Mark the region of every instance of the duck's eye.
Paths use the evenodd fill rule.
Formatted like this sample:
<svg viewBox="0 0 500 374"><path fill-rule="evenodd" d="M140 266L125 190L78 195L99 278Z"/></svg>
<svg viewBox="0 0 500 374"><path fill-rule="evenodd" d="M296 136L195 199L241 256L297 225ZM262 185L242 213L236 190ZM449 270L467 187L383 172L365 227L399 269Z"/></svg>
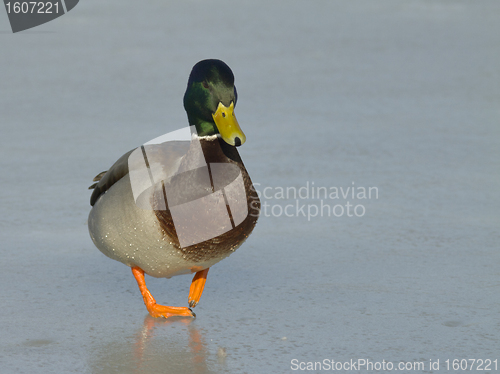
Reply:
<svg viewBox="0 0 500 374"><path fill-rule="evenodd" d="M222 117L225 118L226 117L226 113L224 112L222 112Z"/></svg>
<svg viewBox="0 0 500 374"><path fill-rule="evenodd" d="M209 86L208 83L206 81L202 81L204 82L202 83L204 88L207 88L208 90Z"/></svg>

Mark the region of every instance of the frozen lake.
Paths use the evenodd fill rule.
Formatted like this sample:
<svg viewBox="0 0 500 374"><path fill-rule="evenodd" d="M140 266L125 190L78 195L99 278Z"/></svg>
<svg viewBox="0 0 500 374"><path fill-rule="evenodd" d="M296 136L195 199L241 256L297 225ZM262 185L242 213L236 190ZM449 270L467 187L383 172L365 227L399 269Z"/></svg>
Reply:
<svg viewBox="0 0 500 374"><path fill-rule="evenodd" d="M417 369L410 372L446 372L453 359L500 360L500 197L500 3L496 1L264 1L180 1L82 0L70 13L52 22L12 35L6 13L0 10L0 144L1 184L0 363L4 373L290 373L307 368L307 362L322 362L313 372L329 371L325 362L392 362L394 372L400 363ZM204 58L222 58L234 71L239 97L235 113L248 140L239 151L266 207L253 234L238 251L212 268L194 320L154 320L148 316L130 269L105 257L93 245L86 226L92 177L109 167L123 153L158 136L188 125L181 99L193 64ZM186 307L191 275L166 279L146 278L150 290L160 303ZM349 372L376 372L368 366L348 366ZM494 362L482 372L495 372Z"/></svg>

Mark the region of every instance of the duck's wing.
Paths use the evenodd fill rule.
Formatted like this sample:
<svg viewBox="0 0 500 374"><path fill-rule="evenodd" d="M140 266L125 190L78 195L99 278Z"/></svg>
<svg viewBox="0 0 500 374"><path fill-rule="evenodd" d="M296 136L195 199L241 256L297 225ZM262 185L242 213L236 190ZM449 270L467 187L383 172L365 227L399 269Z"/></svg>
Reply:
<svg viewBox="0 0 500 374"><path fill-rule="evenodd" d="M93 206L99 197L110 188L114 184L129 173L128 161L129 155L136 149L133 149L122 156L115 162L109 170L100 173L92 180L97 182L90 186L89 189L94 189L90 201L91 206Z"/></svg>
<svg viewBox="0 0 500 374"><path fill-rule="evenodd" d="M168 177L174 175L179 168L181 162L189 149L190 142L182 141L171 141L160 144L147 146L147 153L150 163L155 159L161 167L161 175ZM99 173L94 179L95 183L88 188L94 190L89 201L92 207L100 196L108 190L117 182L129 174L129 157L137 148L126 153L117 160L108 171Z"/></svg>

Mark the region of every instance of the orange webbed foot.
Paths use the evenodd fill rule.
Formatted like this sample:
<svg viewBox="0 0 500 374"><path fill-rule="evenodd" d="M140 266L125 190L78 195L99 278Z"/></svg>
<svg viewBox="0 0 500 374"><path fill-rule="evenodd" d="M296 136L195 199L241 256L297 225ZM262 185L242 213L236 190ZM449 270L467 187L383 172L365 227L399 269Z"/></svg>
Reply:
<svg viewBox="0 0 500 374"><path fill-rule="evenodd" d="M160 317L167 318L174 316L192 317L196 317L195 313L189 308L185 307L175 307L160 305L155 303L150 305L146 304L147 309L150 315L156 318Z"/></svg>
<svg viewBox="0 0 500 374"><path fill-rule="evenodd" d="M190 308L194 308L198 303L200 299L204 289L209 268L198 272L194 276L192 283L190 287L190 291L188 300Z"/></svg>
<svg viewBox="0 0 500 374"><path fill-rule="evenodd" d="M157 304L155 300L146 286L144 274L144 271L138 267L132 267L132 271L135 278L137 282L144 300L144 302L148 311L151 316L156 318L160 317L167 318L175 316L195 317L194 311L193 313L190 308L184 307L174 307L161 305Z"/></svg>

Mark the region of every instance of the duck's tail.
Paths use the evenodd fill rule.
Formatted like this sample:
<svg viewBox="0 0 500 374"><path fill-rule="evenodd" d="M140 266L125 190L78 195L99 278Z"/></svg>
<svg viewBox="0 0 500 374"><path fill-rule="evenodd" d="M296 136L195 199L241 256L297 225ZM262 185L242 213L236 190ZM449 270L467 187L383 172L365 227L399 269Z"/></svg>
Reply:
<svg viewBox="0 0 500 374"><path fill-rule="evenodd" d="M88 189L94 189L97 185L98 183L107 172L108 171L104 171L98 174L98 175L94 177L93 181L97 183L92 184Z"/></svg>

